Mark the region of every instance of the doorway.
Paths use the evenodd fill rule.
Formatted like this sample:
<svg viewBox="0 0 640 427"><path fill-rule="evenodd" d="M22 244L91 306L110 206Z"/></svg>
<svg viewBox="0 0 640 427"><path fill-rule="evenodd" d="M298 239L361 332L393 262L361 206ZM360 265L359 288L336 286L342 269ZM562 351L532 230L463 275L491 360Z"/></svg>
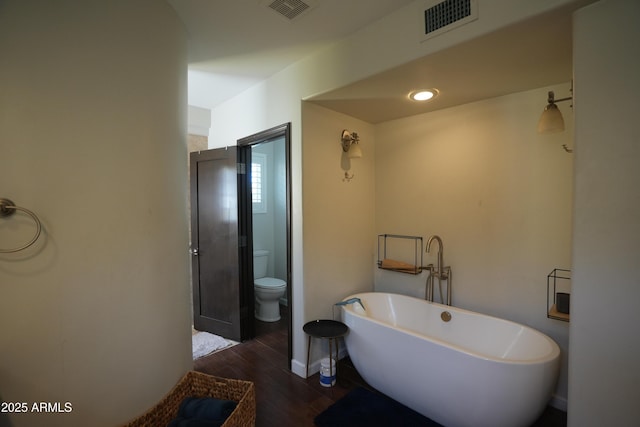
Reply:
<svg viewBox="0 0 640 427"><path fill-rule="evenodd" d="M244 206L244 212L240 214L240 227L249 233L247 245L255 253L266 257L266 269L265 278L278 280L285 284L284 294L277 299L277 309L281 316L278 321L270 314L269 321L261 320L259 315L254 316L254 326L255 336L258 340L263 333L273 337L273 331L282 331L278 336L286 337L286 342L289 368L292 359L291 308L291 243L290 220L290 125L289 123L238 140L239 158L248 163L246 167L249 177L250 192L242 192L248 200L240 201L241 210ZM255 264L251 270L256 274ZM259 303L256 310L260 310Z"/></svg>
<svg viewBox="0 0 640 427"><path fill-rule="evenodd" d="M271 334L275 328L281 328L287 350L289 369L292 356L291 311L291 242L290 219L291 194L290 171L290 125L288 123L239 140L237 147L215 149L191 153L190 160L192 259L192 276L194 328L199 331L205 331L236 341L243 341L256 337L256 331ZM284 315L278 322L265 322L256 320L254 285L254 239L258 248L270 254L265 276L273 280L280 279L285 285L285 292L279 296L276 310ZM255 221L256 234L252 233ZM252 160L254 150L256 162Z"/></svg>

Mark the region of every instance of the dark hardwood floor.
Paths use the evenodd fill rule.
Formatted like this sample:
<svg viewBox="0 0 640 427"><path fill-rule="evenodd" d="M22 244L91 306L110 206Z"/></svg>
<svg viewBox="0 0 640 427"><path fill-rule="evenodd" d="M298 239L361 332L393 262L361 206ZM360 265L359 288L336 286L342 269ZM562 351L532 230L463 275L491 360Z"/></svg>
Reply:
<svg viewBox="0 0 640 427"><path fill-rule="evenodd" d="M287 341L286 318L273 323L257 322L256 326L257 334L256 338L194 361L194 370L217 376L253 381L256 388L256 427L313 427L315 417L354 388L361 386L370 388L360 377L348 358L339 362L337 384L333 387L324 387L319 384L318 373L305 380L289 371L287 359ZM566 427L566 413L549 406L542 416L532 427Z"/></svg>

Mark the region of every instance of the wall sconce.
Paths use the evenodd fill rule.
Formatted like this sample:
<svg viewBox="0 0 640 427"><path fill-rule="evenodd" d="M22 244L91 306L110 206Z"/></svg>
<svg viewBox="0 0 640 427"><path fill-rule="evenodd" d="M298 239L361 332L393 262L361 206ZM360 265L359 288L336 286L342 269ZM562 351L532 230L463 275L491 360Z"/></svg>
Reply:
<svg viewBox="0 0 640 427"><path fill-rule="evenodd" d="M358 158L362 157L362 151L359 145L359 138L357 132L351 132L346 129L342 131L341 138L341 144L343 152L346 154L346 161L343 161L343 169L345 169L345 172L343 180L349 182L354 176L353 174L349 175L348 171L350 168L350 159Z"/></svg>
<svg viewBox="0 0 640 427"><path fill-rule="evenodd" d="M347 130L343 130L341 138L341 142L343 151L347 153L348 158L358 158L362 157L362 151L358 144L359 144L359 138L357 132L351 132Z"/></svg>
<svg viewBox="0 0 640 427"><path fill-rule="evenodd" d="M555 100L554 91L548 91L548 103L540 117L537 127L537 132L541 134L550 134L564 131L565 127L562 114L555 103L572 100L572 96ZM564 150L568 152L574 151L570 149L564 143L563 146Z"/></svg>
<svg viewBox="0 0 640 427"><path fill-rule="evenodd" d="M554 99L554 91L548 91L548 103L543 112L538 123L537 129L538 133L544 134L560 132L565 130L564 121L562 115L556 104L558 102L572 100L572 97L568 97L560 99Z"/></svg>

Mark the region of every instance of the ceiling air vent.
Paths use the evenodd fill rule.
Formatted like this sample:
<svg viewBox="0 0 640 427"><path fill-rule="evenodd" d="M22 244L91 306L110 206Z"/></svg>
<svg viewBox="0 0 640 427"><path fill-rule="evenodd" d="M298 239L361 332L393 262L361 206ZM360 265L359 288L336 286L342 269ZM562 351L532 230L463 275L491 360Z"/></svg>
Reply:
<svg viewBox="0 0 640 427"><path fill-rule="evenodd" d="M297 18L309 10L314 5L312 1L292 0L269 0L264 2L269 8L291 21Z"/></svg>
<svg viewBox="0 0 640 427"><path fill-rule="evenodd" d="M458 27L474 20L478 18L477 4L477 0L448 0L442 1L438 0L434 1L432 0L427 2L424 12L424 31L422 41Z"/></svg>

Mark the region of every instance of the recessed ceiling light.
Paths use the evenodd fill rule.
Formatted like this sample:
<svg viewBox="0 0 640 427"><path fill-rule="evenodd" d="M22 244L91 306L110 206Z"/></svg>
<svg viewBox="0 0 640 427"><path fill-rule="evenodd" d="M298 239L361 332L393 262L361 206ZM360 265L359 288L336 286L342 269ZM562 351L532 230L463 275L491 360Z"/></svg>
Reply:
<svg viewBox="0 0 640 427"><path fill-rule="evenodd" d="M426 90L420 90L414 91L409 94L409 98L416 101L426 101L432 99L436 96L437 96L438 92L436 89L430 89Z"/></svg>

